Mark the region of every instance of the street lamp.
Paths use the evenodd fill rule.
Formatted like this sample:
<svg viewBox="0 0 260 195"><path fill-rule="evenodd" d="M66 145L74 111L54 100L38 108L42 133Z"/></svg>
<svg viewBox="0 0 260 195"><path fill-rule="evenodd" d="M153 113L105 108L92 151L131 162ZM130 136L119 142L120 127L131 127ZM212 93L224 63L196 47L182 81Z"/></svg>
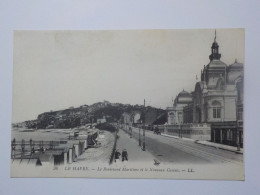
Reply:
<svg viewBox="0 0 260 195"><path fill-rule="evenodd" d="M179 139L181 136L181 127L179 123Z"/></svg>
<svg viewBox="0 0 260 195"><path fill-rule="evenodd" d="M145 126L143 129L143 148L142 148L144 152L145 150ZM144 125L144 120L143 123Z"/></svg>
<svg viewBox="0 0 260 195"><path fill-rule="evenodd" d="M145 127L143 130L143 151L145 151Z"/></svg>
<svg viewBox="0 0 260 195"><path fill-rule="evenodd" d="M140 129L141 131L141 125L139 125L139 146L141 146L141 134Z"/></svg>

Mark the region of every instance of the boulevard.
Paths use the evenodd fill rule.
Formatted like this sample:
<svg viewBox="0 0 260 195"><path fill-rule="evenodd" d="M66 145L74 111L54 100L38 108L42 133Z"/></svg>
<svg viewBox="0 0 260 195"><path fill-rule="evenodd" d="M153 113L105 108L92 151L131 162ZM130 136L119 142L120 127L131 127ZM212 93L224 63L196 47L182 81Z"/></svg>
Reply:
<svg viewBox="0 0 260 195"><path fill-rule="evenodd" d="M212 164L223 163L232 164L240 166L244 165L243 164L243 155L233 152L212 147L203 145L197 143L193 140L178 138L166 137L166 136L154 134L152 131L145 131L145 152L143 149L143 129L140 129L141 146L139 146L139 128L132 128L132 134L126 131L120 130L119 131L120 138L119 138L118 142L121 148L126 147L128 150L129 156L133 155L135 161L144 161L143 157L146 152L152 155L154 159L155 159L161 163L191 164ZM129 147L128 145L129 143L135 143L136 147ZM133 149L137 148L138 145L138 151L134 151ZM143 151L141 154L140 151ZM136 141L134 142L133 139Z"/></svg>

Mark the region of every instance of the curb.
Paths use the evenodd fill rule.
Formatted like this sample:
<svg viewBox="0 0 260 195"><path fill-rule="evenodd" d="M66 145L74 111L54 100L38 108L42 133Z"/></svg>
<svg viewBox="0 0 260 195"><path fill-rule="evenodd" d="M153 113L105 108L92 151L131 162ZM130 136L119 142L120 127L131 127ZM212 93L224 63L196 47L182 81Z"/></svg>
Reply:
<svg viewBox="0 0 260 195"><path fill-rule="evenodd" d="M197 144L198 144L206 146L212 147L223 150L232 152L243 155L243 152L239 151L230 150L225 148L222 148L217 146L209 145L201 143L200 143L197 141L194 142Z"/></svg>

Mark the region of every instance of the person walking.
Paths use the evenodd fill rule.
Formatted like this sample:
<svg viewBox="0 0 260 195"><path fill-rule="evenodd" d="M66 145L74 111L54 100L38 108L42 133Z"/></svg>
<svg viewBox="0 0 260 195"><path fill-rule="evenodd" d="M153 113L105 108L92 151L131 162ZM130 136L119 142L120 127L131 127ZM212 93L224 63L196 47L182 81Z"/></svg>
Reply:
<svg viewBox="0 0 260 195"><path fill-rule="evenodd" d="M115 162L119 161L119 159L121 155L121 154L117 149L115 152Z"/></svg>
<svg viewBox="0 0 260 195"><path fill-rule="evenodd" d="M122 152L122 163L124 161L128 161L128 154L126 149L125 148Z"/></svg>

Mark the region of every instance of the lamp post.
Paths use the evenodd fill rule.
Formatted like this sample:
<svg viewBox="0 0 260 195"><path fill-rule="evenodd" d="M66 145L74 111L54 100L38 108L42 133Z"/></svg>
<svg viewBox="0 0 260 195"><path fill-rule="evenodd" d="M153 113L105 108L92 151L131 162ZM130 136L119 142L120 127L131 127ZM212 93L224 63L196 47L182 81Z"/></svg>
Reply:
<svg viewBox="0 0 260 195"><path fill-rule="evenodd" d="M141 146L141 135L140 128L141 128L139 124L139 146Z"/></svg>
<svg viewBox="0 0 260 195"><path fill-rule="evenodd" d="M145 151L145 126L143 129L143 151ZM144 122L144 124L145 124L145 123Z"/></svg>
<svg viewBox="0 0 260 195"><path fill-rule="evenodd" d="M182 124L180 124L180 136L182 139Z"/></svg>
<svg viewBox="0 0 260 195"><path fill-rule="evenodd" d="M179 123L179 139L181 136L181 127Z"/></svg>
<svg viewBox="0 0 260 195"><path fill-rule="evenodd" d="M145 129L143 129L143 151L145 151Z"/></svg>

